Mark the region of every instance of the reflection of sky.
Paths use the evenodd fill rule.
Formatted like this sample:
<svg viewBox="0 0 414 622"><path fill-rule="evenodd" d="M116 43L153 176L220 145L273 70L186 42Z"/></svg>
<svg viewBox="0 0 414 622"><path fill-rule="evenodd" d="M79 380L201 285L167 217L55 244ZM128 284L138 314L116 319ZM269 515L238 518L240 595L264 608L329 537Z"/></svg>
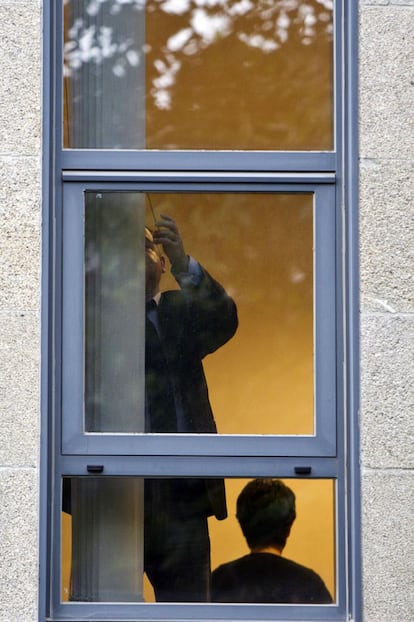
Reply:
<svg viewBox="0 0 414 622"><path fill-rule="evenodd" d="M171 106L171 91L182 64L179 55L191 56L198 53L218 40L236 32L239 40L247 46L261 50L265 54L275 53L288 39L290 30L294 25L303 45L310 45L316 37L316 26L320 23L327 35L331 37L333 0L316 0L312 3L305 0L276 0L270 3L266 0L179 0L112 0L90 0L86 6L89 22L105 8L105 15L122 15L122 9L129 5L130 10L144 11L145 7L160 10L168 14L182 16L187 15L187 26L170 35L161 49L154 65L158 75L153 81L151 93L158 108L168 110ZM65 43L65 75L70 75L85 63L101 64L111 58L113 74L118 77L124 76L128 68L137 66L146 50L145 41L140 48L132 38L121 39L123 34L106 25L90 25L80 14L69 28L68 39ZM125 12L126 20L131 13ZM67 4L73 5L70 0L66 0Z"/></svg>

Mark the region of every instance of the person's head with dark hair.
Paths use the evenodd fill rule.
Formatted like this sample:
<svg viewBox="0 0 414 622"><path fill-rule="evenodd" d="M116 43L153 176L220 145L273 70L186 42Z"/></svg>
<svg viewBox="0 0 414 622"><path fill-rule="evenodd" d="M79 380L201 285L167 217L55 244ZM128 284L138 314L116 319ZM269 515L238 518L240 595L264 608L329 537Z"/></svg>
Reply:
<svg viewBox="0 0 414 622"><path fill-rule="evenodd" d="M242 491L237 500L237 518L250 549L255 552L261 551L267 548L272 548L282 552L288 538L292 524L296 517L295 502L295 496L292 490L278 479L262 478L249 482Z"/></svg>

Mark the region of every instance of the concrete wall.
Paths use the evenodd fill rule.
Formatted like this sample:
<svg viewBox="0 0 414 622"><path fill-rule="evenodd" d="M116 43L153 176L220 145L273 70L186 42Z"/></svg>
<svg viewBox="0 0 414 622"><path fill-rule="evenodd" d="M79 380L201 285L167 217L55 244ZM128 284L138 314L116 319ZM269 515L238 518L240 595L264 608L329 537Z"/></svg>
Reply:
<svg viewBox="0 0 414 622"><path fill-rule="evenodd" d="M40 179L41 127L41 76L40 47L41 29L40 2L35 0L0 0L0 318L0 618L1 622L34 622L37 618L38 547L38 465L39 443L39 405L40 235L41 186Z"/></svg>
<svg viewBox="0 0 414 622"><path fill-rule="evenodd" d="M414 416L414 193L414 114L414 47L413 42L414 0L362 0L360 4L360 223L361 273L361 356L362 390L361 396L363 541L364 622L412 622L414 618L413 562Z"/></svg>
<svg viewBox="0 0 414 622"><path fill-rule="evenodd" d="M363 555L365 622L412 622L414 613L411 579L413 571L412 500L413 480L414 360L413 271L414 234L413 189L413 46L414 0L360 0L361 31L360 35L361 237L361 283L362 449ZM0 0L0 233L0 569L0 622L37 622L39 398L40 244L40 190L41 78L40 47L41 36L40 5L39 0Z"/></svg>

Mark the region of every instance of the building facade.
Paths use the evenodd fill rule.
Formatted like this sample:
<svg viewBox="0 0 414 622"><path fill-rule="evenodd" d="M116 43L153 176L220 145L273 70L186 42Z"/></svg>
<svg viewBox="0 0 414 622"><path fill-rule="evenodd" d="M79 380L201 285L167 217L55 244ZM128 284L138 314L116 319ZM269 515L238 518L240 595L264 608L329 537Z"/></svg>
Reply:
<svg viewBox="0 0 414 622"><path fill-rule="evenodd" d="M360 412L360 454L352 457L360 468L362 586L363 618L364 622L410 622L414 615L412 582L413 550L412 526L414 377L413 254L414 245L413 168L413 130L412 107L414 80L412 69L414 3L410 0L360 0L358 41L359 85L358 97L359 132L359 354ZM40 355L47 351L47 335L41 331L42 305L48 305L47 283L42 270L42 248L49 248L41 201L48 195L42 185L42 168L50 163L42 157L42 112L46 104L42 100L44 72L42 2L30 0L0 0L1 67L0 146L2 262L0 294L1 365L0 512L0 622L34 622L42 619L39 589L39 560L45 564L44 531L39 523L48 464L41 460L41 413L47 406L45 363Z"/></svg>

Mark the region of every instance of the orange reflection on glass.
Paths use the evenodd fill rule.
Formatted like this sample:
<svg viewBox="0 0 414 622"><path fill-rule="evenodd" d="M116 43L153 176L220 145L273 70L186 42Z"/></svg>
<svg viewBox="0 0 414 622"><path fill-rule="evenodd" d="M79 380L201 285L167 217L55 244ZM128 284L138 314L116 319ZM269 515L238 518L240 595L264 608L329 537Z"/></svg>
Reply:
<svg viewBox="0 0 414 622"><path fill-rule="evenodd" d="M332 3L313 0L268 2L261 0L253 2L180 3L182 11L172 2L146 4L146 35L149 48L146 59L146 149L332 150Z"/></svg>
<svg viewBox="0 0 414 622"><path fill-rule="evenodd" d="M66 602L71 600L81 602L156 602L154 588L147 575L152 543L145 528L158 516L153 514L154 498L149 495L149 486L157 480L146 480L136 477L122 477L90 478L72 477L63 479L63 491L61 521L61 601ZM294 495L294 517L284 545L279 552L284 561L290 560L316 572L334 602L336 598L336 502L335 481L331 479L279 479ZM212 571L229 562L249 555L249 547L236 518L236 506L239 495L252 480L234 478L225 480L228 517L222 521L210 516L208 520L208 530L211 547L208 564ZM188 478L173 479L163 478L157 481L165 492L172 486L174 491L172 506L161 499L163 519L170 523L170 530L176 529L180 536L169 548L157 551L157 556L174 559L176 554L175 545L191 537L191 528L194 520L205 521L207 510L203 504L191 504L190 516L186 516L185 508L189 507L188 493L197 494L199 480ZM196 601L189 587L183 601ZM194 560L194 547L186 552L190 565ZM168 542L168 528L160 539ZM210 549L208 539L205 546ZM172 595L172 600L180 601ZM258 478L259 485L263 478Z"/></svg>
<svg viewBox="0 0 414 622"><path fill-rule="evenodd" d="M196 260L224 287L237 306L239 323L237 330L230 340L203 359L211 404L219 434L247 434L312 435L314 431L313 276L313 194L211 193L150 193L151 206L157 215L166 214L174 219L180 231L186 252ZM145 220L150 227L154 225L148 197L144 193L112 192L86 195L85 281L86 321L85 375L86 431L137 433L144 432L144 339L142 318L144 303L143 233ZM161 280L161 291L179 288L168 267ZM185 426L176 432L205 432Z"/></svg>
<svg viewBox="0 0 414 622"><path fill-rule="evenodd" d="M188 253L192 255L226 288L237 304L239 327L234 337L224 346L203 360L208 382L210 398L219 433L238 434L314 434L313 355L313 194L230 194L209 194L151 195L157 213L169 213L178 223ZM175 281L171 278L163 283L165 288L176 287Z"/></svg>
<svg viewBox="0 0 414 622"><path fill-rule="evenodd" d="M64 16L64 146L70 148L261 150L331 150L333 145L333 0L230 1L226 0L190 2L148 0L123 3L114 0L81 3L67 0Z"/></svg>

